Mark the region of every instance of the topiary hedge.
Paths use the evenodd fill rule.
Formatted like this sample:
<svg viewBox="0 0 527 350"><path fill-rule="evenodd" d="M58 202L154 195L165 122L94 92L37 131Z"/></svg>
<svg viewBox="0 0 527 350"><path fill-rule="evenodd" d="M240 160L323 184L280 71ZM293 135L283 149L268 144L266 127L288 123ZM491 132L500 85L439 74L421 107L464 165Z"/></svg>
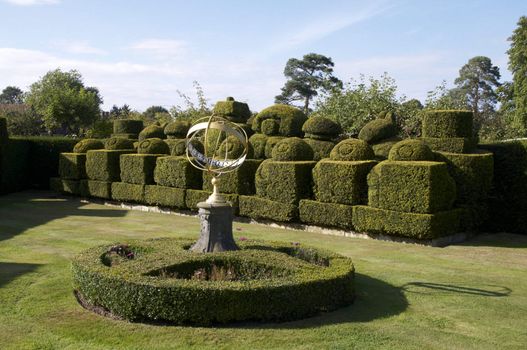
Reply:
<svg viewBox="0 0 527 350"><path fill-rule="evenodd" d="M186 209L186 191L185 189L170 187L154 185L145 185L145 202L150 205L153 205L181 209Z"/></svg>
<svg viewBox="0 0 527 350"><path fill-rule="evenodd" d="M132 150L136 147L134 147L134 142L133 140L120 137L111 137L104 142L104 149L111 150Z"/></svg>
<svg viewBox="0 0 527 350"><path fill-rule="evenodd" d="M89 179L92 180L104 181L109 182L120 181L120 155L132 153L134 151L128 150L92 150L87 152L86 157L86 172Z"/></svg>
<svg viewBox="0 0 527 350"><path fill-rule="evenodd" d="M471 138L473 134L473 115L471 111L457 110L432 110L424 113L422 124L422 136L425 138Z"/></svg>
<svg viewBox="0 0 527 350"><path fill-rule="evenodd" d="M390 118L386 119L376 119L369 122L361 129L359 133L358 138L365 141L369 143L375 143L379 141L393 137L397 135L397 128Z"/></svg>
<svg viewBox="0 0 527 350"><path fill-rule="evenodd" d="M212 192L208 191L191 189L186 190L185 204L187 208L193 211L198 211L198 206L197 208L198 203L206 201ZM223 194L227 202L231 204L233 211L233 215L238 215L239 196L236 194Z"/></svg>
<svg viewBox="0 0 527 350"><path fill-rule="evenodd" d="M84 139L75 144L73 148L73 153L85 153L89 150L104 149L105 147L102 141L97 139Z"/></svg>
<svg viewBox="0 0 527 350"><path fill-rule="evenodd" d="M282 136L302 136L302 126L307 119L306 115L298 108L287 105L277 104L261 110L255 117L252 124L253 128L256 132L262 133L262 123L266 120L271 119L276 120L279 125L278 133Z"/></svg>
<svg viewBox="0 0 527 350"><path fill-rule="evenodd" d="M190 121L182 120L177 120L175 121L167 124L164 129L164 134L170 139L185 139L188 131L189 130L191 126L191 122Z"/></svg>
<svg viewBox="0 0 527 350"><path fill-rule="evenodd" d="M292 138L287 138L280 141L273 147L272 154L272 159L275 161L306 161L313 160L313 151L309 145L301 139L297 137L290 137Z"/></svg>
<svg viewBox="0 0 527 350"><path fill-rule="evenodd" d="M255 193L255 174L259 166L263 160L247 159L239 168L234 171L228 173L222 174L219 178L218 190L222 193L228 193L250 195ZM213 187L211 183L212 174L203 171L203 190L208 191L212 191Z"/></svg>
<svg viewBox="0 0 527 350"><path fill-rule="evenodd" d="M324 117L309 117L302 127L302 131L305 133L305 137L317 140L322 140L327 141L332 140L338 136L342 131L342 129L340 125L332 120Z"/></svg>
<svg viewBox="0 0 527 350"><path fill-rule="evenodd" d="M286 138L287 137L279 136L268 136L265 143L264 158L268 159L272 158L272 152L274 148L278 143Z"/></svg>
<svg viewBox="0 0 527 350"><path fill-rule="evenodd" d="M309 145L313 152L313 160L318 161L324 158L328 158L331 152L335 145L334 141L326 141L308 138L302 140Z"/></svg>
<svg viewBox="0 0 527 350"><path fill-rule="evenodd" d="M139 141L146 140L144 139L157 138L162 139L166 138L166 136L164 132L164 128L160 126L156 125L151 125L145 128L140 132L138 137Z"/></svg>
<svg viewBox="0 0 527 350"><path fill-rule="evenodd" d="M86 161L86 154L80 153L61 153L59 159L59 174L61 178L66 179L78 180L87 178L85 165Z"/></svg>
<svg viewBox="0 0 527 350"><path fill-rule="evenodd" d="M154 180L157 185L187 189L201 189L203 184L202 177L203 172L192 166L186 157L180 157L169 156L165 157L161 157L157 158L154 174Z"/></svg>
<svg viewBox="0 0 527 350"><path fill-rule="evenodd" d="M80 180L80 195L84 197L92 197L106 199L111 199L111 182L91 180Z"/></svg>
<svg viewBox="0 0 527 350"><path fill-rule="evenodd" d="M254 157L254 152L250 143L248 143L245 147L242 143L237 137L231 135L224 139L217 150L215 155L222 158L225 157L228 159L236 159L242 156L246 146L247 152L246 156L249 160Z"/></svg>
<svg viewBox="0 0 527 350"><path fill-rule="evenodd" d="M371 146L375 156L375 159L380 160L384 160L388 159L389 153L389 152L394 145L400 141L401 141L401 138L397 137L393 137L373 144Z"/></svg>
<svg viewBox="0 0 527 350"><path fill-rule="evenodd" d="M419 140L413 139L408 139L399 142L392 146L389 153L388 159L392 161L429 161L434 160L434 155L432 151L426 144Z"/></svg>
<svg viewBox="0 0 527 350"><path fill-rule="evenodd" d="M242 102L236 101L231 97L227 97L226 101L218 101L215 105L213 109L213 114L220 116L229 120L233 122L239 123L243 123L247 121L251 115L251 112L249 108L248 104Z"/></svg>
<svg viewBox="0 0 527 350"><path fill-rule="evenodd" d="M354 139L347 139L338 143L332 150L330 154L331 160L340 161L351 161L370 160L374 159L374 154L372 149L368 143L362 140Z"/></svg>
<svg viewBox="0 0 527 350"><path fill-rule="evenodd" d="M76 180L64 179L53 177L49 179L49 188L54 191L59 193L75 195L80 195L80 180Z"/></svg>
<svg viewBox="0 0 527 350"><path fill-rule="evenodd" d="M7 126L7 122L6 118L2 117L0 117L0 144L6 142L9 136L8 135Z"/></svg>
<svg viewBox="0 0 527 350"><path fill-rule="evenodd" d="M143 120L124 119L113 120L113 134L135 134L136 136L144 129Z"/></svg>
<svg viewBox="0 0 527 350"><path fill-rule="evenodd" d="M249 143L250 143L253 150L253 158L256 159L266 159L265 155L266 143L268 138L269 137L263 134L253 134L249 139Z"/></svg>
<svg viewBox="0 0 527 350"><path fill-rule="evenodd" d="M137 153L139 154L162 155L166 155L170 154L170 150L168 144L162 140L158 138L148 138L140 141L137 147Z"/></svg>
<svg viewBox="0 0 527 350"><path fill-rule="evenodd" d="M426 144L434 151L446 152L453 153L466 153L473 152L477 145L477 138L442 138L422 137L421 140Z"/></svg>
<svg viewBox="0 0 527 350"><path fill-rule="evenodd" d="M146 154L123 154L120 158L120 177L122 182L137 184L154 184L154 171L158 155Z"/></svg>
<svg viewBox="0 0 527 350"><path fill-rule="evenodd" d="M296 221L298 218L298 205L283 203L255 196L245 196L241 195L239 198L239 215L257 220L261 219L277 221L278 222L287 222Z"/></svg>
<svg viewBox="0 0 527 350"><path fill-rule="evenodd" d="M133 184L121 182L112 182L111 189L112 199L119 201L141 203L145 203L145 185L141 184Z"/></svg>
<svg viewBox="0 0 527 350"><path fill-rule="evenodd" d="M306 199L300 200L299 209L299 213L300 221L307 224L325 227L333 227L346 230L353 230L353 225L352 221L353 213L353 206L333 203L324 203Z"/></svg>
<svg viewBox="0 0 527 350"><path fill-rule="evenodd" d="M196 254L187 250L193 241L166 238L146 241L133 241L123 247L128 255L111 252L112 245L99 246L83 252L75 257L72 262L73 283L75 290L86 305L102 308L119 317L133 321L154 320L185 324L203 325L241 321L284 321L302 318L350 304L354 298L354 267L350 258L309 246L251 241L239 242L241 250L218 253Z"/></svg>

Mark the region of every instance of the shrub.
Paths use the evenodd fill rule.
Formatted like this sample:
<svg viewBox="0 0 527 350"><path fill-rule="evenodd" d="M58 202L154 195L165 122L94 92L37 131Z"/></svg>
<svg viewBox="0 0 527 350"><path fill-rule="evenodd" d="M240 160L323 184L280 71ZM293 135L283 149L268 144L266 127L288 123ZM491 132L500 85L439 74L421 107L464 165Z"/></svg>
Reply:
<svg viewBox="0 0 527 350"><path fill-rule="evenodd" d="M131 139L127 139L119 137L113 137L108 139L107 139L104 144L104 148L108 150L133 150L134 148L134 143Z"/></svg>
<svg viewBox="0 0 527 350"><path fill-rule="evenodd" d="M113 245L97 246L76 256L72 262L73 282L75 290L90 304L106 309L115 315L130 320L158 320L184 324L204 325L240 321L282 321L303 318L324 311L329 311L352 302L354 297L354 269L351 259L323 250L302 245L296 246L286 243L263 243L256 241L240 242L241 250L220 253L194 254L186 249L193 241L173 239L159 239L139 242L133 241L126 245L138 258L130 259L118 256L110 259L109 251Z"/></svg>
<svg viewBox="0 0 527 350"><path fill-rule="evenodd" d="M456 190L454 180L450 177L446 164L440 162L416 161L383 161L375 166L369 174L367 179L368 185L368 202L369 206L382 209L413 213L433 213L450 209L456 197Z"/></svg>
<svg viewBox="0 0 527 350"><path fill-rule="evenodd" d="M87 175L90 180L106 181L109 182L120 181L120 156L124 154L132 153L132 151L126 150L92 150L87 152L86 161L86 171Z"/></svg>
<svg viewBox="0 0 527 350"><path fill-rule="evenodd" d="M80 195L84 197L92 197L106 199L111 199L111 182L91 180L80 180Z"/></svg>
<svg viewBox="0 0 527 350"><path fill-rule="evenodd" d="M145 154L123 154L120 158L120 176L122 182L136 184L154 184L154 171L156 164L157 155Z"/></svg>
<svg viewBox="0 0 527 350"><path fill-rule="evenodd" d="M389 157L389 152L393 146L394 145L400 141L401 141L401 138L397 137L393 137L395 138L390 138L377 143L371 145L372 148L375 155L375 159L380 160L385 160Z"/></svg>
<svg viewBox="0 0 527 350"><path fill-rule="evenodd" d="M335 143L331 141L325 141L311 138L307 138L303 141L309 145L313 152L313 160L318 161L324 158L328 158L331 152L335 145Z"/></svg>
<svg viewBox="0 0 527 350"><path fill-rule="evenodd" d="M60 193L76 195L80 195L80 181L77 180L63 179L53 177L49 179L50 183L49 185L50 189L56 192Z"/></svg>
<svg viewBox="0 0 527 350"><path fill-rule="evenodd" d="M4 143L8 139L7 122L6 118L2 117L0 117L0 143Z"/></svg>
<svg viewBox="0 0 527 350"><path fill-rule="evenodd" d="M285 139L285 137L281 136L270 136L269 138L268 136L265 145L264 157L267 159L272 158L272 152L276 144Z"/></svg>
<svg viewBox="0 0 527 350"><path fill-rule="evenodd" d="M255 117L253 121L253 129L257 132L262 132L262 124L264 120L273 119L277 121L280 125L279 130L279 134L283 136L302 136L302 132L301 130L302 126L307 119L306 115L298 108L287 105L277 104L261 110Z"/></svg>
<svg viewBox="0 0 527 350"><path fill-rule="evenodd" d="M317 163L313 170L314 192L316 200L320 202L335 203L352 205L366 203L368 190L367 181L367 176L371 169L376 165L376 161L336 161L325 159Z"/></svg>
<svg viewBox="0 0 527 350"><path fill-rule="evenodd" d="M186 209L185 199L186 191L185 189L169 187L154 185L145 185L145 200L147 204L159 206L175 208L182 209Z"/></svg>
<svg viewBox="0 0 527 350"><path fill-rule="evenodd" d="M420 139L434 151L437 151L453 153L466 153L473 152L477 145L477 138L438 138L424 137Z"/></svg>
<svg viewBox="0 0 527 350"><path fill-rule="evenodd" d="M248 159L253 158L254 154L252 147L248 142L245 148L241 141L236 137L231 135L226 138L220 145L216 152L216 156L221 158L225 157L228 159L236 159L242 156L244 150L247 146L247 153L246 155Z"/></svg>
<svg viewBox="0 0 527 350"><path fill-rule="evenodd" d="M247 121L251 115L250 109L246 103L236 101L231 97L227 97L226 101L218 101L215 105L213 109L213 114L220 116L229 120L233 122L239 123L243 123Z"/></svg>
<svg viewBox="0 0 527 350"><path fill-rule="evenodd" d="M142 154L154 154L158 155L165 154L170 154L170 150L168 144L162 140L158 138L148 138L140 141L137 149L137 153Z"/></svg>
<svg viewBox="0 0 527 350"><path fill-rule="evenodd" d="M383 234L406 237L423 240L424 239L432 239L453 234L459 232L460 220L462 209L457 209L430 214L412 213L388 210L366 206L355 206L353 212L353 225L356 231L377 234Z"/></svg>
<svg viewBox="0 0 527 350"><path fill-rule="evenodd" d="M111 189L112 199L119 201L129 202L144 203L145 201L144 193L145 191L145 185L139 184L134 184L119 182L112 182Z"/></svg>
<svg viewBox="0 0 527 350"><path fill-rule="evenodd" d="M139 134L139 141L142 141L147 139L156 138L162 139L166 138L166 136L162 127L157 125L150 125L142 130Z"/></svg>
<svg viewBox="0 0 527 350"><path fill-rule="evenodd" d="M256 220L261 219L272 220L280 222L286 222L295 221L298 217L298 207L293 204L288 204L254 196L245 196L241 195L239 199L239 212L240 216L249 217Z"/></svg>
<svg viewBox="0 0 527 350"><path fill-rule="evenodd" d="M109 136L112 138L117 138L126 139L130 140L135 141L138 139L138 134L120 133L117 134L113 133Z"/></svg>
<svg viewBox="0 0 527 350"><path fill-rule="evenodd" d="M340 125L332 120L324 117L309 117L302 127L302 130L305 134L305 138L312 138L312 139L329 141L337 137L342 131L342 129Z"/></svg>
<svg viewBox="0 0 527 350"><path fill-rule="evenodd" d="M190 189L202 189L202 172L190 164L190 163L186 157L180 157L168 156L166 157L161 157L157 158L154 174L154 179L157 184L163 186Z"/></svg>
<svg viewBox="0 0 527 350"><path fill-rule="evenodd" d="M253 134L249 139L249 143L251 144L253 151L253 158L256 159L265 159L265 153L266 143L268 138L266 135L262 134Z"/></svg>
<svg viewBox="0 0 527 350"><path fill-rule="evenodd" d="M0 193L7 193L19 191L28 188L33 174L30 173L31 165L28 161L30 157L31 147L30 143L24 140L14 139L10 139L5 142L0 144ZM57 172L58 155L57 157L55 172Z"/></svg>
<svg viewBox="0 0 527 350"><path fill-rule="evenodd" d="M255 174L257 169L262 162L262 160L247 159L239 168L232 172L222 174L219 178L218 190L222 193L233 193L238 194L251 195L255 193ZM203 190L212 191L213 187L211 183L212 174L205 172L203 174Z"/></svg>
<svg viewBox="0 0 527 350"><path fill-rule="evenodd" d="M84 139L75 144L73 148L73 153L85 153L90 150L102 149L105 147L102 142L101 140L93 139Z"/></svg>
<svg viewBox="0 0 527 350"><path fill-rule="evenodd" d="M80 153L61 153L59 161L59 174L62 179L68 179L77 180L86 178L86 170L85 166L86 160L86 154Z"/></svg>
<svg viewBox="0 0 527 350"><path fill-rule="evenodd" d="M473 115L471 111L449 110L432 110L424 113L422 125L422 136L426 138L428 137L435 138L471 138L473 131Z"/></svg>
<svg viewBox="0 0 527 350"><path fill-rule="evenodd" d="M420 140L412 139L407 139L394 144L389 153L388 159L392 161L421 161L434 160L434 155L430 148Z"/></svg>
<svg viewBox="0 0 527 350"><path fill-rule="evenodd" d="M393 137L397 135L397 130L396 126L391 119L386 119L376 119L369 122L361 129L359 133L358 138L365 141L369 143L375 143L379 141Z"/></svg>
<svg viewBox="0 0 527 350"><path fill-rule="evenodd" d="M185 139L188 131L190 129L191 125L192 124L188 121L182 120L176 120L176 121L169 123L164 129L164 134L170 139Z"/></svg>
<svg viewBox="0 0 527 350"><path fill-rule="evenodd" d="M186 143L187 139L168 139L163 141L169 146L170 151L170 155L175 156L186 156L186 150L187 146ZM196 140L192 140L191 142L194 147L201 153L203 154L204 153L204 149L203 145L200 141Z"/></svg>
<svg viewBox="0 0 527 350"><path fill-rule="evenodd" d="M352 219L353 215L353 206L333 203L323 203L311 200L304 199L300 201L299 210L300 221L307 224L325 227L333 227L341 229L349 230L353 229Z"/></svg>
<svg viewBox="0 0 527 350"><path fill-rule="evenodd" d="M133 134L137 136L143 129L143 120L123 119L113 120L113 134Z"/></svg>
<svg viewBox="0 0 527 350"><path fill-rule="evenodd" d="M290 137L282 140L276 144L272 151L272 159L275 161L306 161L313 160L313 151L309 145L301 139L297 137Z"/></svg>
<svg viewBox="0 0 527 350"><path fill-rule="evenodd" d="M199 210L197 206L199 202L205 202L211 194L212 192L200 190L188 189L186 192L185 204L188 209L195 211ZM238 214L239 197L237 194L223 194L226 200L226 201L230 203L233 209L233 214L236 215Z"/></svg>
<svg viewBox="0 0 527 350"><path fill-rule="evenodd" d="M300 199L310 198L312 195L312 170L316 163L313 161L282 161L266 160L258 167L255 177L256 194L260 197L283 203L297 205Z"/></svg>
<svg viewBox="0 0 527 350"><path fill-rule="evenodd" d="M261 132L264 134L269 136L278 135L280 126L279 121L278 121L274 119L267 119L262 121L261 128Z"/></svg>
<svg viewBox="0 0 527 350"><path fill-rule="evenodd" d="M349 161L370 160L374 159L374 154L372 149L370 145L366 142L362 140L354 139L345 139L337 144L332 150L330 154L331 160L340 161Z"/></svg>

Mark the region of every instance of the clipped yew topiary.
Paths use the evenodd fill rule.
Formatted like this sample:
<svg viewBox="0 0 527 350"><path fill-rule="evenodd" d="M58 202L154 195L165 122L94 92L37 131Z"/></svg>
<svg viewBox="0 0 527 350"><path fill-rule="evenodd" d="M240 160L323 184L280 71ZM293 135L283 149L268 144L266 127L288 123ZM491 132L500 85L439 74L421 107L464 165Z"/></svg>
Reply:
<svg viewBox="0 0 527 350"><path fill-rule="evenodd" d="M158 157L156 163L154 174L154 179L157 185L187 189L202 189L202 174L203 172L192 166L186 157L166 156L168 157Z"/></svg>
<svg viewBox="0 0 527 350"><path fill-rule="evenodd" d="M392 147L400 141L403 140L399 137L391 137L393 138L386 139L373 144L371 146L375 155L375 159L380 160L384 160L388 159L389 153Z"/></svg>
<svg viewBox="0 0 527 350"><path fill-rule="evenodd" d="M102 141L97 139L84 139L80 141L73 147L73 153L85 153L90 150L103 149L104 149L104 145Z"/></svg>
<svg viewBox="0 0 527 350"><path fill-rule="evenodd" d="M155 154L159 155L166 154L166 155L170 154L170 150L168 145L162 140L158 138L149 138L151 139L146 139L138 143L137 154Z"/></svg>
<svg viewBox="0 0 527 350"><path fill-rule="evenodd" d="M384 118L380 119L376 119L369 122L361 129L359 133L358 138L365 141L369 143L375 143L379 141L393 137L397 135L397 127L390 118Z"/></svg>
<svg viewBox="0 0 527 350"><path fill-rule="evenodd" d="M240 195L239 200L239 215L257 220L271 220L281 222L289 222L297 220L299 215L298 210L298 206L293 204L283 203L264 198L262 198L255 196L248 196Z"/></svg>
<svg viewBox="0 0 527 350"><path fill-rule="evenodd" d="M324 117L311 117L302 125L302 130L305 134L305 137L308 138L327 141L331 140L337 137L342 131L342 129L340 125L332 120Z"/></svg>
<svg viewBox="0 0 527 350"><path fill-rule="evenodd" d="M265 159L265 153L266 143L268 139L267 135L261 134L253 134L249 139L249 143L251 144L253 151L253 158L256 159Z"/></svg>
<svg viewBox="0 0 527 350"><path fill-rule="evenodd" d="M191 124L189 121L181 120L177 120L175 121L167 124L164 129L164 133L168 138L169 139L182 139L186 138L187 133L191 126Z"/></svg>
<svg viewBox="0 0 527 350"><path fill-rule="evenodd" d="M430 161L434 160L434 155L431 149L425 144L422 141L414 139L408 139L397 143L392 147L389 153L388 159L394 161Z"/></svg>
<svg viewBox="0 0 527 350"><path fill-rule="evenodd" d="M109 182L120 181L120 155L131 153L134 151L128 150L89 150L86 155L86 171L87 175L90 180L105 181Z"/></svg>
<svg viewBox="0 0 527 350"><path fill-rule="evenodd" d="M276 144L272 151L272 159L275 161L306 161L313 160L313 151L309 145L304 141L297 137L290 137L282 140Z"/></svg>
<svg viewBox="0 0 527 350"><path fill-rule="evenodd" d="M76 180L85 179L87 175L86 174L86 169L85 165L86 161L86 154L80 153L61 153L59 157L59 174L62 179L67 179Z"/></svg>
<svg viewBox="0 0 527 350"><path fill-rule="evenodd" d="M292 106L280 104L276 104L261 111L255 116L252 126L254 131L261 133L262 132L262 123L266 120L271 119L276 120L279 125L278 133L282 136L302 136L302 126L307 119L306 115L299 109Z"/></svg>
<svg viewBox="0 0 527 350"><path fill-rule="evenodd" d="M111 199L111 182L104 181L88 180L80 180L80 195L84 197L92 197L106 199Z"/></svg>
<svg viewBox="0 0 527 350"><path fill-rule="evenodd" d="M145 202L150 205L153 205L181 209L186 209L185 198L186 200L186 191L185 189L155 185L145 185Z"/></svg>
<svg viewBox="0 0 527 350"><path fill-rule="evenodd" d="M265 144L264 157L265 158L267 159L272 158L272 152L275 146L281 141L285 139L285 137L281 136L269 136L271 137L267 137Z"/></svg>
<svg viewBox="0 0 527 350"><path fill-rule="evenodd" d="M340 229L349 230L353 229L352 217L353 217L353 207L354 206L334 203L324 203L306 199L302 199L299 204L299 215L301 222L306 224L327 227L332 227Z"/></svg>
<svg viewBox="0 0 527 350"><path fill-rule="evenodd" d="M113 134L132 134L137 136L144 128L143 122L142 120L124 119L113 120Z"/></svg>
<svg viewBox="0 0 527 350"><path fill-rule="evenodd" d="M210 191L191 189L186 190L185 204L188 209L194 211L198 211L198 206L197 208L198 203L206 201L213 192ZM231 205L234 215L238 215L238 209L239 195L235 194L223 194L227 202Z"/></svg>
<svg viewBox="0 0 527 350"><path fill-rule="evenodd" d="M164 128L158 125L153 124L147 127L142 130L139 134L139 141L146 140L144 139L157 138L162 139L166 138L166 136L164 132Z"/></svg>
<svg viewBox="0 0 527 350"><path fill-rule="evenodd" d="M145 201L144 193L145 191L145 185L141 184L135 184L120 182L112 182L111 189L112 199L125 202L144 203Z"/></svg>
<svg viewBox="0 0 527 350"><path fill-rule="evenodd" d="M366 142L362 140L356 139L347 139L338 143L332 150L330 154L331 160L340 161L349 161L370 160L374 159L374 154L372 149L370 145Z"/></svg>
<svg viewBox="0 0 527 350"><path fill-rule="evenodd" d="M220 193L229 194L231 193L236 194L250 195L255 193L255 173L262 161L263 160L247 159L241 166L234 171L222 174L219 182L217 186ZM213 187L211 181L213 174L205 172L203 174L203 190L212 191Z"/></svg>
<svg viewBox="0 0 527 350"><path fill-rule="evenodd" d="M120 177L122 182L134 184L154 184L154 171L158 155L152 154L125 154L120 157L120 170L121 172Z"/></svg>
<svg viewBox="0 0 527 350"><path fill-rule="evenodd" d="M108 139L107 139L104 144L104 148L108 150L130 150L134 149L134 141L133 141L129 139L118 137L113 137Z"/></svg>
<svg viewBox="0 0 527 350"><path fill-rule="evenodd" d="M220 145L216 153L216 156L221 157L225 157L228 159L236 159L242 156L243 152L244 152L245 148L241 141L236 137L231 135L226 138ZM246 147L247 147L247 153L246 157L250 159L254 157L254 152L250 143L248 143Z"/></svg>
<svg viewBox="0 0 527 350"><path fill-rule="evenodd" d="M313 152L313 160L318 161L324 158L328 158L331 152L335 145L334 141L326 141L310 138L305 138L304 141L309 145Z"/></svg>
<svg viewBox="0 0 527 350"><path fill-rule="evenodd" d="M279 134L279 130L280 126L279 121L278 121L274 119L267 119L262 121L261 128L261 132L265 135L271 136Z"/></svg>
<svg viewBox="0 0 527 350"><path fill-rule="evenodd" d="M232 97L227 97L225 101L218 101L215 105L213 109L213 114L220 116L229 120L236 123L245 123L249 118L251 116L251 112L248 105L245 103L237 101Z"/></svg>
<svg viewBox="0 0 527 350"><path fill-rule="evenodd" d="M422 136L426 138L428 137L433 138L471 138L473 134L473 115L471 111L457 110L431 110L433 111L428 111L424 114L422 124Z"/></svg>

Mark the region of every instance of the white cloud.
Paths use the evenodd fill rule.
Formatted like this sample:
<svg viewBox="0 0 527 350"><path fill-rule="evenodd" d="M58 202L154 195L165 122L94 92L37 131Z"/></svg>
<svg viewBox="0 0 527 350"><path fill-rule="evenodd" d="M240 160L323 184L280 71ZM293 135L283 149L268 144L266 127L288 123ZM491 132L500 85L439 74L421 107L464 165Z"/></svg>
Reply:
<svg viewBox="0 0 527 350"><path fill-rule="evenodd" d="M60 3L60 0L4 0L4 2L10 3L10 4L18 6L24 6L43 5L54 5Z"/></svg>
<svg viewBox="0 0 527 350"><path fill-rule="evenodd" d="M70 53L79 54L84 54L103 55L107 53L107 52L103 50L96 47L92 46L86 42L65 42L58 45L64 50Z"/></svg>
<svg viewBox="0 0 527 350"><path fill-rule="evenodd" d="M158 58L178 58L184 55L188 52L188 43L182 40L164 39L153 39L147 39L139 41L135 43L128 47L128 48L144 54L152 56Z"/></svg>

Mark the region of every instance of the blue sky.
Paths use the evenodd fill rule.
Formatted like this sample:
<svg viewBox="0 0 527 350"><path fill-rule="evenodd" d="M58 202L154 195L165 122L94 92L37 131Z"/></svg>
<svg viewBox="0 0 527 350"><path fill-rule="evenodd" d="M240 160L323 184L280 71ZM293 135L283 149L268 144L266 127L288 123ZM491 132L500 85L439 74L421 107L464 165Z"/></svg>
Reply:
<svg viewBox="0 0 527 350"><path fill-rule="evenodd" d="M195 98L192 82L199 81L211 103L229 96L248 103L256 111L272 104L284 81L283 68L289 58L315 52L331 57L335 63L335 74L345 82L362 74L378 77L385 71L396 80L400 92L408 97L424 100L427 92L445 80L451 85L462 65L472 57L479 55L488 56L500 69L503 80L509 80L506 51L509 46L508 40L520 16L527 15L527 1L418 1L340 1L326 0L238 1L40 0L0 0L0 89L13 84L25 90L49 70L57 68L80 70L86 85L98 87L104 99L104 108L127 103L133 108L143 110L151 105L169 106L183 104L177 90Z"/></svg>

